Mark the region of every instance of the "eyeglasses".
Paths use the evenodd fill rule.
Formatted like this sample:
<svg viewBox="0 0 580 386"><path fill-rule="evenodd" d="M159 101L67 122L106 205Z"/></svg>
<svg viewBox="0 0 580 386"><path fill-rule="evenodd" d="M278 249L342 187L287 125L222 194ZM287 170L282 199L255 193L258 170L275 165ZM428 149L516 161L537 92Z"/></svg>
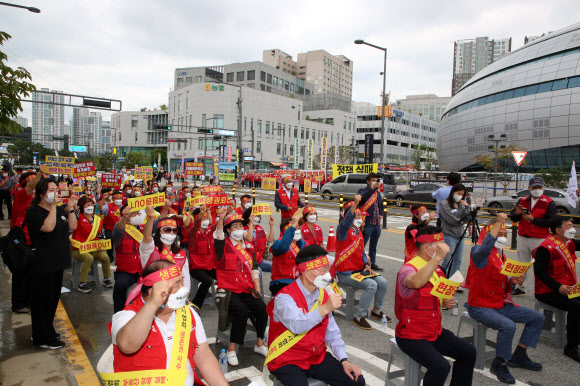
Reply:
<svg viewBox="0 0 580 386"><path fill-rule="evenodd" d="M177 234L178 232L178 228L164 227L162 229L163 232Z"/></svg>

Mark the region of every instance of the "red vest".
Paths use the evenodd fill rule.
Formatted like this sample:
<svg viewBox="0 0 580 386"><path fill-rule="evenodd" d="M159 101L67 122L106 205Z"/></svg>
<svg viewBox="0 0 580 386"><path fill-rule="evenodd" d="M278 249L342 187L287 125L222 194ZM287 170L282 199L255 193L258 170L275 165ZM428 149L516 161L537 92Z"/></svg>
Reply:
<svg viewBox="0 0 580 386"><path fill-rule="evenodd" d="M323 233L321 227L315 224L314 224L314 231L313 233L307 223L304 223L301 227L302 237L305 242L309 245L316 245L324 247L323 240Z"/></svg>
<svg viewBox="0 0 580 386"><path fill-rule="evenodd" d="M295 280L299 275L296 268L296 256L300 250L300 249L294 240L293 240L290 245L289 249L286 253L276 256L273 254L272 247L270 247L270 251L273 257L272 264L272 271L271 278L272 280L289 279ZM282 237L278 240L281 240L283 236Z"/></svg>
<svg viewBox="0 0 580 386"><path fill-rule="evenodd" d="M267 237L266 233L261 225L255 224L254 227L254 231L255 235L253 239L252 243L256 251L256 260L259 265L263 260L263 256L267 246ZM249 230L249 226L247 224L244 228L245 230Z"/></svg>
<svg viewBox="0 0 580 386"><path fill-rule="evenodd" d="M236 207L234 211L236 213L240 215L243 215L243 211L244 211L241 206L240 207Z"/></svg>
<svg viewBox="0 0 580 386"><path fill-rule="evenodd" d="M357 236L352 228L349 229L347 238L343 241L336 240L336 258L335 263L336 271L340 272L353 271L360 271L364 269L364 263L362 258L362 254L364 249L364 240L362 231L359 231Z"/></svg>
<svg viewBox="0 0 580 386"><path fill-rule="evenodd" d="M553 235L550 235L541 243L539 247L544 247L550 251L550 260L547 269L547 273L555 280L561 284L566 285L573 286L577 283L575 263L576 258L575 253L575 246L573 240L570 240L565 244L556 239ZM535 279L535 294L544 294L554 291L546 285L536 276ZM571 260L568 260L563 249L567 247ZM535 249L532 254L535 256L537 249Z"/></svg>
<svg viewBox="0 0 580 386"><path fill-rule="evenodd" d="M219 287L230 290L236 293L250 293L249 288L254 288L253 282L251 278L252 259L248 260L246 256L235 247L230 238L226 236L224 250L223 258L217 262L216 273ZM254 255L254 248L252 244L246 243L247 248L246 251L250 257Z"/></svg>
<svg viewBox="0 0 580 386"><path fill-rule="evenodd" d="M215 268L215 262L216 258L214 246L213 233L213 228L211 226L205 229L200 227L195 234L195 243L192 242L188 244L189 250L189 270L197 269L206 270L211 270Z"/></svg>
<svg viewBox="0 0 580 386"><path fill-rule="evenodd" d="M273 371L285 365L291 364L305 370L309 369L313 365L321 364L326 355L326 350L325 337L329 319L327 315L320 323L310 329L302 339L286 352L268 363L268 370ZM278 294L284 293L290 295L296 303L297 307L305 314L310 312L305 298L296 280L289 285L283 288ZM274 321L273 316L274 300L268 303L267 310L270 320L270 324L268 336L268 342L274 342L277 337L288 329L280 322ZM328 299L328 294L322 289L324 296L322 305L326 303Z"/></svg>
<svg viewBox="0 0 580 386"><path fill-rule="evenodd" d="M114 372L123 372L167 369L167 356L165 344L163 338L155 321L153 321L150 332L140 348L136 353L130 354L125 354L119 349L117 345L113 345L114 360L113 364ZM190 334L190 340L188 348L188 358L192 368L195 369L195 364L193 358L195 350L198 345L196 338L195 329L196 324L194 316L190 308L192 330ZM137 296L124 310L138 312L144 305L141 296Z"/></svg>
<svg viewBox="0 0 580 386"><path fill-rule="evenodd" d="M409 235L409 227L412 225L409 225L405 231L404 235L405 239L404 259L404 263L406 263L412 259L417 256L417 251L415 238L413 237L408 237Z"/></svg>
<svg viewBox="0 0 580 386"><path fill-rule="evenodd" d="M76 229L73 232L72 237L73 239L82 243L86 242L89 235L92 229L92 224L82 212L79 216ZM103 224L102 220L100 226L97 232L97 236L99 232L100 234ZM72 247L72 250L76 250L79 248ZM96 240L96 235L95 238Z"/></svg>
<svg viewBox="0 0 580 386"><path fill-rule="evenodd" d="M115 225L120 219L120 207L119 207L112 202L107 204L108 208L108 215L104 218L103 225L104 226L106 230L112 231Z"/></svg>
<svg viewBox="0 0 580 386"><path fill-rule="evenodd" d="M528 237L545 239L549 234L549 228L536 225L522 218L518 226L518 235ZM533 217L538 218L542 218L547 210L548 206L552 199L544 195L542 195L531 210L531 196L524 197L519 201L523 208L528 210Z"/></svg>
<svg viewBox="0 0 580 386"><path fill-rule="evenodd" d="M120 243L116 247L115 261L117 268L116 270L131 273L137 273L141 274L143 270L139 251L140 243L138 242L126 232L123 233ZM143 232L142 225L139 230ZM130 224L125 226L131 226Z"/></svg>
<svg viewBox="0 0 580 386"><path fill-rule="evenodd" d="M167 253L163 253L159 252L158 248L156 246L145 265L146 267L153 262L158 260L162 260L162 259L171 261L179 265L182 270L187 259L186 251L180 249L179 253L175 254L169 251Z"/></svg>
<svg viewBox="0 0 580 386"><path fill-rule="evenodd" d="M395 312L398 322L395 330L396 336L406 339L413 339L417 340L424 339L431 341L435 341L442 332L440 302L438 298L429 294L433 288L433 284L429 280L425 286L418 290L415 290L413 294L407 298L402 297L399 292L399 281L397 277L395 304ZM438 266L436 272L440 277L445 275Z"/></svg>
<svg viewBox="0 0 580 386"><path fill-rule="evenodd" d="M292 188L292 198L288 197L283 187L280 187L277 192L281 203L283 205L291 207L298 207L298 202L299 198L298 191L294 188ZM297 209L293 209L288 211L281 210L281 218L291 218L293 214L297 211Z"/></svg>
<svg viewBox="0 0 580 386"><path fill-rule="evenodd" d="M510 288L507 276L500 273L505 260L505 256L500 256L500 253L494 246L491 253L488 258L488 264L482 269L477 268L471 261L468 277L470 277L468 303L471 307L481 307L486 308L499 309L503 307L506 296L506 291Z"/></svg>

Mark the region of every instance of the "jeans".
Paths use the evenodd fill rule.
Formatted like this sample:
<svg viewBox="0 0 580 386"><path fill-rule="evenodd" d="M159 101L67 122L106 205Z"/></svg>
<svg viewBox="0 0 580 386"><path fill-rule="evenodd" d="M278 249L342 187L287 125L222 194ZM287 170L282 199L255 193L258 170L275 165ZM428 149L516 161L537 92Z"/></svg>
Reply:
<svg viewBox="0 0 580 386"><path fill-rule="evenodd" d="M408 339L401 338L396 336L396 342L400 349L419 364L427 369L423 381L423 386L439 385L444 385L447 377L451 369L449 363L443 356L448 356L454 359L452 376L450 386L457 386L472 385L472 380L476 357L476 350L474 346L468 342L456 336L450 331L443 328L441 334L435 341Z"/></svg>
<svg viewBox="0 0 580 386"><path fill-rule="evenodd" d="M351 274L345 274L337 271L337 275L340 282L353 287L363 289L363 293L360 299L357 311L357 315L361 317L367 316L368 309L374 296L374 307L377 309L382 309L384 300L387 290L387 282L386 278L379 276L364 279L360 282L357 281L351 278Z"/></svg>
<svg viewBox="0 0 580 386"><path fill-rule="evenodd" d="M370 237L370 240L368 256L372 265L376 264L376 253L378 241L381 234L381 229L380 225L373 225L366 223L363 229L364 243L366 247Z"/></svg>
<svg viewBox="0 0 580 386"><path fill-rule="evenodd" d="M450 278L455 272L459 270L461 265L464 247L465 244L464 239L459 239L448 235L444 233L444 239L445 243L450 247L450 251L443 260L440 264L441 269L445 272L447 277ZM452 253L453 255L453 259L450 271L448 269L448 265L450 261ZM449 274L446 273L449 271Z"/></svg>
<svg viewBox="0 0 580 386"><path fill-rule="evenodd" d="M102 266L103 275L105 279L110 278L111 274L109 257L104 251L98 252L96 251L88 253L81 253L78 249L72 251L72 255L75 260L82 262L82 265L80 271L80 283L86 283L87 279L93 263L94 259L96 259L101 262Z"/></svg>
<svg viewBox="0 0 580 386"><path fill-rule="evenodd" d="M567 345L572 346L578 346L580 343L580 299L578 298L569 299L568 297L555 292L550 292L543 294L535 294L536 299L542 302L553 306L559 309L568 311L567 316Z"/></svg>
<svg viewBox="0 0 580 386"><path fill-rule="evenodd" d="M114 274L115 281L113 290L113 294L114 314L124 309L128 294L127 292L130 287L138 282L139 277L139 273L131 273L120 271L116 271Z"/></svg>
<svg viewBox="0 0 580 386"><path fill-rule="evenodd" d="M498 331L496 349L496 354L500 357L506 360L511 360L512 356L512 341L516 331L516 323L526 323L519 341L522 345L535 348L544 324L544 315L538 311L524 307L517 307L512 304L506 304L500 309L495 309L479 307L471 307L466 302L465 306L467 309L470 317L488 327Z"/></svg>
<svg viewBox="0 0 580 386"><path fill-rule="evenodd" d="M258 264L260 265L258 265L261 270L262 271L271 273L272 271L272 262L264 259L263 261Z"/></svg>

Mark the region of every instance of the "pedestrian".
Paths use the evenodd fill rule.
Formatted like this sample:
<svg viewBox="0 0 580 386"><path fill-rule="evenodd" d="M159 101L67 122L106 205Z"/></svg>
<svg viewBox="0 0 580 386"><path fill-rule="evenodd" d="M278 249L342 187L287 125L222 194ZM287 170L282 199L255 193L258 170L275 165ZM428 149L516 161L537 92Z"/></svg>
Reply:
<svg viewBox="0 0 580 386"><path fill-rule="evenodd" d="M4 220L3 203L5 203L7 208L8 218L9 220L11 217L12 205L12 201L11 192L15 184L15 180L14 176L10 173L8 165L3 165L2 170L2 175L0 183L0 220Z"/></svg>
<svg viewBox="0 0 580 386"><path fill-rule="evenodd" d="M272 271L271 280L269 288L274 297L281 289L290 284L298 277L295 260L298 253L306 244L302 237L301 232L298 228L299 221L302 216L302 209L298 209L293 215L291 219L287 218L282 219L280 225L280 234L279 239L274 242L270 248L272 255Z"/></svg>
<svg viewBox="0 0 580 386"><path fill-rule="evenodd" d="M281 218L292 218L293 214L301 207L305 206L303 202L300 199L297 189L293 187L293 183L291 175L285 175L282 179L279 189L276 190L275 197L275 207L281 210Z"/></svg>
<svg viewBox="0 0 580 386"><path fill-rule="evenodd" d="M449 197L449 193L454 185L460 183L461 179L461 175L456 172L451 172L446 176L447 182L447 186L438 189L431 194L432 198L437 201L437 209L436 213L437 217L437 226L441 228L441 220L439 215L440 207L440 203L445 200Z"/></svg>
<svg viewBox="0 0 580 386"><path fill-rule="evenodd" d="M412 222L405 230L404 236L405 238L404 262L406 263L417 255L415 236L416 231L420 228L427 225L436 218L436 213L434 212L429 213L424 205L420 203L417 203L410 206L410 210L412 214Z"/></svg>
<svg viewBox="0 0 580 386"><path fill-rule="evenodd" d="M378 190L380 186L380 175L375 173L371 173L366 176L367 187L359 190L358 193L361 197L360 208L362 212L367 212L364 229L363 228L364 245L369 245L369 256L371 269L377 271L383 271L376 263L376 252L378 241L381 235L381 224L383 209L383 202L381 193Z"/></svg>
<svg viewBox="0 0 580 386"><path fill-rule="evenodd" d="M64 269L69 268L71 260L71 247L69 239L69 231L74 231L77 226L77 219L74 213L74 206L79 198L73 195L69 198L66 206L58 206L62 200L58 193L58 188L55 182L49 179L43 179L36 184L34 198L26 213L25 219L31 242L31 247L35 248L37 257L30 268L28 277L29 283L33 345L43 348L56 349L64 347L64 343L59 340L59 335L55 331L53 323L60 296Z"/></svg>

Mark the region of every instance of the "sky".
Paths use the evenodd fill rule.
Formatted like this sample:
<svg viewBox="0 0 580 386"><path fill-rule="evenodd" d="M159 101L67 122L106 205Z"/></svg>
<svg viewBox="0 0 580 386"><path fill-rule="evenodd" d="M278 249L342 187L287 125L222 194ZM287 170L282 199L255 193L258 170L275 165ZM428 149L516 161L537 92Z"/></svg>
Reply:
<svg viewBox="0 0 580 386"><path fill-rule="evenodd" d="M431 0L397 1L296 0L289 2L245 0L217 0L206 2L187 0L7 0L41 9L40 15L18 8L0 6L0 29L13 36L0 50L8 55L8 65L15 67L23 66L32 73L32 81L37 87L77 94L123 100L123 110L151 109L167 102L175 68L213 65L262 60L262 50L278 48L296 57L299 52L323 49L335 55L343 55L353 61L353 100L379 104L382 81L383 52L368 46L353 44L357 38L388 49L386 89L391 92L391 101L415 94L451 95L453 41L484 36L492 38L512 37L512 50L522 47L525 35L539 35L580 22L580 8L575 0L490 0L486 1L458 0L435 1ZM23 103L23 117L31 118L31 103ZM103 112L104 120L110 116L110 112Z"/></svg>

